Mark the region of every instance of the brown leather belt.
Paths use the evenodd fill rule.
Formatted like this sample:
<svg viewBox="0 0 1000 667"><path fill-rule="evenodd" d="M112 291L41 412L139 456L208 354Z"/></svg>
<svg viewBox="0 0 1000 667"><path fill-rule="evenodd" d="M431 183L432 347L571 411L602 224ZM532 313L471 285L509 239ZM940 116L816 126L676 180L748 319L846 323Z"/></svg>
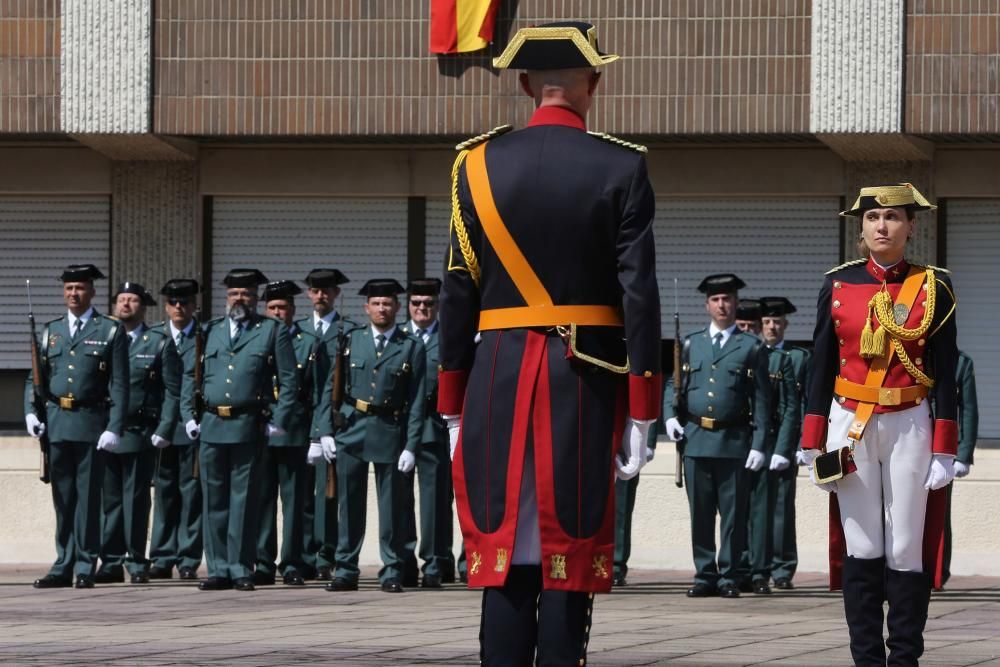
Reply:
<svg viewBox="0 0 1000 667"><path fill-rule="evenodd" d="M848 399L883 406L896 406L906 403L919 403L928 396L928 388L923 385L916 385L905 387L868 386L863 384L853 382L839 375L835 380L834 393Z"/></svg>

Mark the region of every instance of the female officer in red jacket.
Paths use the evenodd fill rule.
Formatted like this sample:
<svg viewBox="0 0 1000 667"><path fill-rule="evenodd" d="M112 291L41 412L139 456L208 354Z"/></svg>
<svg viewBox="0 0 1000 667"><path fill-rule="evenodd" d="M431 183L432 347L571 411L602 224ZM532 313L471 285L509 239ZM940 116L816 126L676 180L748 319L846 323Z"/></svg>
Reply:
<svg viewBox="0 0 1000 667"><path fill-rule="evenodd" d="M842 587L854 661L858 665L886 665L885 645L889 646L889 665L915 665L923 650L923 633L932 583L939 582L940 553L943 546L943 492L937 492L951 481L957 444L955 373L957 358L954 294L946 270L910 264L904 257L908 239L913 236L917 211L935 209L911 184L863 188L853 207L841 215L861 218L860 237L867 256L829 271L820 293L815 334L815 360L802 438L813 481L831 494L831 588ZM932 416L926 395L935 385L942 400ZM888 641L883 643L883 601L888 601Z"/></svg>

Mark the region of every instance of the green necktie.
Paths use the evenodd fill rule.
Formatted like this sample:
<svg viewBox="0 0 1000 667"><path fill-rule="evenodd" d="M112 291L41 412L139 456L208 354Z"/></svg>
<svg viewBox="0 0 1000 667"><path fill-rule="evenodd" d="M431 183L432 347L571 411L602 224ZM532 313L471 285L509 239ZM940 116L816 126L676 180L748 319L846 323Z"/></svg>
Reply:
<svg viewBox="0 0 1000 667"><path fill-rule="evenodd" d="M379 334L376 338L377 343L376 344L376 352L380 355L384 351L386 343L386 338L384 334Z"/></svg>
<svg viewBox="0 0 1000 667"><path fill-rule="evenodd" d="M723 334L721 331L714 335L713 350L716 354L721 351Z"/></svg>

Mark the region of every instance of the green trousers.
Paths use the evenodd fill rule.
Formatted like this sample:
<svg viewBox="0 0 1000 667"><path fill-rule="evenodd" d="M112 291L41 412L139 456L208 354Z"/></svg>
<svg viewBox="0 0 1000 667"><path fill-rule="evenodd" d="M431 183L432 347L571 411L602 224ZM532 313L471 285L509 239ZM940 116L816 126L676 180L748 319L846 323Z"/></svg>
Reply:
<svg viewBox="0 0 1000 667"><path fill-rule="evenodd" d="M774 533L774 516L777 493L777 475L765 466L762 470L746 472L750 479L750 490L749 513L747 519L747 541L741 559L738 579L742 582L751 582L758 579L770 580L773 557Z"/></svg>
<svg viewBox="0 0 1000 667"><path fill-rule="evenodd" d="M441 577L454 571L454 558L452 554L453 529L451 473L448 443L427 443L421 447L416 457L415 474L404 475L404 541L403 548L404 572L407 578L416 578L418 568L417 557L418 533L415 513L414 480L415 476L420 490L419 557L423 562L422 573Z"/></svg>
<svg viewBox="0 0 1000 667"><path fill-rule="evenodd" d="M338 486L339 518L339 535L334 576L356 582L360 572L358 564L365 533L369 462L345 452L338 452L336 462ZM383 565L378 574L380 583L392 579L402 580L403 517L400 510L404 505L404 488L403 476L394 463L373 463L376 485L379 525L379 538L380 554Z"/></svg>
<svg viewBox="0 0 1000 667"><path fill-rule="evenodd" d="M684 461L686 485L691 517L692 550L695 569L694 581L712 586L737 585L739 564L746 540L747 522L747 505L749 498L750 483L743 459L698 457L685 456ZM715 534L716 516L720 519L720 545L716 554Z"/></svg>
<svg viewBox="0 0 1000 667"><path fill-rule="evenodd" d="M193 476L199 445L193 444L180 446L172 445L158 451L154 481L154 505L152 534L150 540L149 558L154 566L166 569L188 567L197 570L201 564L203 553L202 520L202 498L200 480Z"/></svg>
<svg viewBox="0 0 1000 667"><path fill-rule="evenodd" d="M99 572L108 573L120 571L123 566L131 574L148 571L151 562L145 557L151 505L150 486L154 472L156 451L147 448L139 452L118 454L101 451L98 455L104 458L105 465L102 500L102 536L100 554L101 564Z"/></svg>
<svg viewBox="0 0 1000 667"><path fill-rule="evenodd" d="M773 537L773 554L771 575L774 579L794 577L798 562L797 558L795 501L798 466L793 462L788 468L775 474L777 479Z"/></svg>
<svg viewBox="0 0 1000 667"><path fill-rule="evenodd" d="M256 571L269 575L276 574L275 563L278 557L277 520L278 499L280 494L282 513L282 534L280 556L277 572L283 575L293 572L301 572L303 568L304 532L305 517L304 508L307 494L312 494L313 488L307 484L308 465L306 461L308 446L291 446L273 447L269 446L262 449L259 464L258 505L260 509L259 514L256 563Z"/></svg>
<svg viewBox="0 0 1000 667"><path fill-rule="evenodd" d="M55 544L57 556L48 574L68 580L75 575L93 575L96 570L101 540L101 497L104 468L104 459L96 449L96 442L59 441L50 443L50 465L51 489L56 522Z"/></svg>
<svg viewBox="0 0 1000 667"><path fill-rule="evenodd" d="M614 577L626 577L628 570L628 561L630 556L631 546L632 518L639 479L638 475L629 480L615 480L615 535L614 558Z"/></svg>
<svg viewBox="0 0 1000 667"><path fill-rule="evenodd" d="M251 576L255 561L257 528L256 493L249 493L257 485L256 460L263 443L215 444L202 442L200 449L200 475L203 499L204 544L209 577L237 579Z"/></svg>
<svg viewBox="0 0 1000 667"><path fill-rule="evenodd" d="M326 492L327 469L329 464L324 459L314 465L314 490L312 536L311 546L307 551L313 555L314 565L317 569L321 567L334 568L336 561L336 553L338 538L338 494L334 494L334 498L326 498Z"/></svg>

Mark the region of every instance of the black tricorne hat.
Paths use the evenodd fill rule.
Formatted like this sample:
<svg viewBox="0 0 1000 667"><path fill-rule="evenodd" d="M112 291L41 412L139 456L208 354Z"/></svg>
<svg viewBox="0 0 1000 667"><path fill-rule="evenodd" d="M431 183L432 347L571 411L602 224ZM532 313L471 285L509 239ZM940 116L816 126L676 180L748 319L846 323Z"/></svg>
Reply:
<svg viewBox="0 0 1000 667"><path fill-rule="evenodd" d="M439 294L441 289L442 281L437 278L421 278L412 280L408 283L407 292L411 295L424 295L435 296Z"/></svg>
<svg viewBox="0 0 1000 667"><path fill-rule="evenodd" d="M63 271L59 279L63 282L91 282L97 279L106 278L94 264L76 264L67 266Z"/></svg>
<svg viewBox="0 0 1000 667"><path fill-rule="evenodd" d="M200 291L200 286L197 280L184 278L174 279L169 280L161 287L160 294L169 298L195 297Z"/></svg>
<svg viewBox="0 0 1000 667"><path fill-rule="evenodd" d="M278 299L292 300L295 295L302 293L302 290L295 281L289 280L281 280L267 283L264 289L264 293L263 298L265 302Z"/></svg>
<svg viewBox="0 0 1000 667"><path fill-rule="evenodd" d="M796 307L785 297L765 297L760 299L762 316L765 317L778 317L787 315L797 312Z"/></svg>
<svg viewBox="0 0 1000 667"><path fill-rule="evenodd" d="M499 69L550 70L595 67L606 65L618 60L619 56L601 52L598 47L596 27L589 23L568 21L551 23L519 29L501 55L493 60L493 66Z"/></svg>
<svg viewBox="0 0 1000 667"><path fill-rule="evenodd" d="M708 276L702 280L697 289L708 296L719 294L734 294L740 289L744 288L747 285L733 273L724 273L720 274L713 274Z"/></svg>
<svg viewBox="0 0 1000 667"><path fill-rule="evenodd" d="M264 274L257 269L247 268L238 268L230 270L223 280L223 284L231 288L254 288L269 281Z"/></svg>
<svg viewBox="0 0 1000 667"><path fill-rule="evenodd" d="M762 305L760 301L756 299L740 299L736 309L736 319L741 320L760 320L762 316Z"/></svg>
<svg viewBox="0 0 1000 667"><path fill-rule="evenodd" d="M366 282L364 286L359 290L358 294L366 297L395 296L406 291L400 283L394 279L373 279Z"/></svg>
<svg viewBox="0 0 1000 667"><path fill-rule="evenodd" d="M304 281L309 287L318 288L323 288L336 287L349 281L348 277L338 269L322 268L317 268L309 272Z"/></svg>
<svg viewBox="0 0 1000 667"><path fill-rule="evenodd" d="M861 188L858 198L850 209L839 213L845 217L859 217L867 210L875 208L888 208L903 207L913 211L936 210L936 206L932 204L910 183L901 183L894 185L884 185Z"/></svg>
<svg viewBox="0 0 1000 667"><path fill-rule="evenodd" d="M140 297L142 306L155 306L157 302L145 287L138 283L126 281L120 284L114 295L115 300L121 294L132 294Z"/></svg>

